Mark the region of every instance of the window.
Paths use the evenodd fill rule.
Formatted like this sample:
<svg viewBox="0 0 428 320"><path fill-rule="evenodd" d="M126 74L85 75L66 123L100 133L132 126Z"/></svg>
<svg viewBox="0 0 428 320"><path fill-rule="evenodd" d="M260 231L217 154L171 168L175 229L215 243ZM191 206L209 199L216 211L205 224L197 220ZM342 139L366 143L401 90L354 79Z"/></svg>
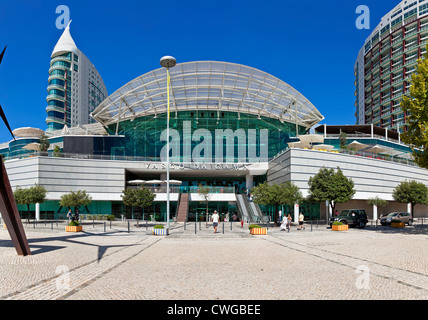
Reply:
<svg viewBox="0 0 428 320"><path fill-rule="evenodd" d="M74 54L74 61L77 62L79 61L79 59L78 55Z"/></svg>
<svg viewBox="0 0 428 320"><path fill-rule="evenodd" d="M74 64L74 71L78 72L78 65L76 64Z"/></svg>

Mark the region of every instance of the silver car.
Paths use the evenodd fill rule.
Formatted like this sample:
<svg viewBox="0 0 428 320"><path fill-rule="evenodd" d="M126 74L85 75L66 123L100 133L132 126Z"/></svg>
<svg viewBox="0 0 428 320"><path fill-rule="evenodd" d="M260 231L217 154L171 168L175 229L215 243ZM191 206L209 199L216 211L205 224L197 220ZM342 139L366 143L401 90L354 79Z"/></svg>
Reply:
<svg viewBox="0 0 428 320"><path fill-rule="evenodd" d="M380 220L380 221L383 226L388 225L390 225L392 220L399 220L403 223L407 224L410 226L411 226L413 222L413 218L411 214L407 212L392 212L386 216L382 216Z"/></svg>

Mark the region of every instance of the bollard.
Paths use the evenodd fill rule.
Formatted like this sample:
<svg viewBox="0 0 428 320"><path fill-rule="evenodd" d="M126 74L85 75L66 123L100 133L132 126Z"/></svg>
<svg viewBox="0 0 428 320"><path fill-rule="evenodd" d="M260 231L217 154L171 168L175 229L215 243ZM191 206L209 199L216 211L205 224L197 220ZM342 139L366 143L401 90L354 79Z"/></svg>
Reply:
<svg viewBox="0 0 428 320"><path fill-rule="evenodd" d="M222 232L224 235L224 222L223 220L222 227Z"/></svg>
<svg viewBox="0 0 428 320"><path fill-rule="evenodd" d="M146 231L148 231L148 221L146 219Z"/></svg>
<svg viewBox="0 0 428 320"><path fill-rule="evenodd" d="M201 231L201 220L199 220L199 231Z"/></svg>
<svg viewBox="0 0 428 320"><path fill-rule="evenodd" d="M127 225L128 223L127 229L128 227L128 234L130 231L130 225L129 220L127 220Z"/></svg>
<svg viewBox="0 0 428 320"><path fill-rule="evenodd" d="M313 228L312 225L312 219L311 221L311 233Z"/></svg>
<svg viewBox="0 0 428 320"><path fill-rule="evenodd" d="M184 221L184 230L186 230L186 221Z"/></svg>
<svg viewBox="0 0 428 320"><path fill-rule="evenodd" d="M195 234L197 234L197 222L195 222Z"/></svg>
<svg viewBox="0 0 428 320"><path fill-rule="evenodd" d="M53 221L51 224L51 230L53 230Z"/></svg>
<svg viewBox="0 0 428 320"><path fill-rule="evenodd" d="M232 230L232 221L230 221L230 230Z"/></svg>
<svg viewBox="0 0 428 320"><path fill-rule="evenodd" d="M110 229L112 229L112 220L110 220Z"/></svg>
<svg viewBox="0 0 428 320"><path fill-rule="evenodd" d="M104 222L104 232L106 232L106 222Z"/></svg>

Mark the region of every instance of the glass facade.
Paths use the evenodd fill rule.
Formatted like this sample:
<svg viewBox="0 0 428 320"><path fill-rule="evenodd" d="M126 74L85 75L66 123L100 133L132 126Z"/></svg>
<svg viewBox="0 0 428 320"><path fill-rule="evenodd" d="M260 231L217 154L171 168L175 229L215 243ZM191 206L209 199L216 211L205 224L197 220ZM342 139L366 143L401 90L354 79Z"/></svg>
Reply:
<svg viewBox="0 0 428 320"><path fill-rule="evenodd" d="M171 115L170 123L171 149L171 155L179 155L179 157L173 157L170 161L187 162L186 150L194 150L204 140L197 134L201 128L204 133L211 133L209 151L203 150L202 152L211 152L213 162L229 162L228 151L234 154L233 162L241 162L240 152L246 151L245 162L250 162L248 152L255 152L257 157L262 150L267 150L269 159L288 147L288 143L293 141L296 136L296 125L291 123L283 122L270 118L260 117L250 114L227 112L218 112L199 110L198 111L178 112ZM150 116L138 118L133 121L126 121L119 123L118 134L125 136L125 144L123 150L123 155L144 158L158 162L161 158L161 150L166 146L166 139L161 137L163 131L166 138L167 114L163 114L156 117ZM238 137L234 137L232 146L224 137L220 137L219 132L224 133L228 128L234 133L243 133ZM255 137L253 145L248 144L251 130L255 130ZM108 129L111 135L117 130L116 125L110 125ZM298 125L299 134L305 134L307 129ZM213 161L220 159L221 152L223 161ZM265 136L260 133L265 130Z"/></svg>

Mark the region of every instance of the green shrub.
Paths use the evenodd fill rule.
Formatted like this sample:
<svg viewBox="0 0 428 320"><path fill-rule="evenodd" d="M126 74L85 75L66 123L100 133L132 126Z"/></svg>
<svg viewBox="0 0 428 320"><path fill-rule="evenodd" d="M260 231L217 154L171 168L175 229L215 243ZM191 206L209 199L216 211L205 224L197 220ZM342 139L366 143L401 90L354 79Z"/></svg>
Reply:
<svg viewBox="0 0 428 320"><path fill-rule="evenodd" d="M250 224L252 225L249 225L248 229L249 227L249 229L256 228L263 228L259 225L255 224Z"/></svg>
<svg viewBox="0 0 428 320"><path fill-rule="evenodd" d="M75 221L71 221L69 224L69 226L79 226L79 222Z"/></svg>
<svg viewBox="0 0 428 320"><path fill-rule="evenodd" d="M154 229L164 229L164 226L162 225L156 225L155 224Z"/></svg>
<svg viewBox="0 0 428 320"><path fill-rule="evenodd" d="M333 225L343 225L343 223L339 221L335 221L334 223L333 221Z"/></svg>

